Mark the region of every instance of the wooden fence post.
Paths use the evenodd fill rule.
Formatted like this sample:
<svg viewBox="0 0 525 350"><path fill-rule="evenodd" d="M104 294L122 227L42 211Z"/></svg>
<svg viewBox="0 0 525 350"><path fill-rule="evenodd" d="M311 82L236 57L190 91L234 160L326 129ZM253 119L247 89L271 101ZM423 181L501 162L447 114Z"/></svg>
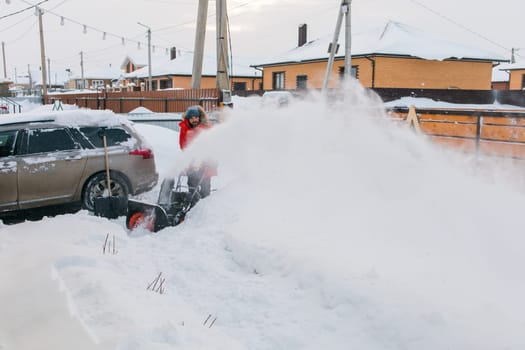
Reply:
<svg viewBox="0 0 525 350"><path fill-rule="evenodd" d="M409 107L408 115L407 113L406 123L417 132L419 133L421 132L419 120L416 111L414 104Z"/></svg>
<svg viewBox="0 0 525 350"><path fill-rule="evenodd" d="M481 133L483 121L483 116L479 114L477 114L476 133L476 154L479 154L480 144L481 137Z"/></svg>

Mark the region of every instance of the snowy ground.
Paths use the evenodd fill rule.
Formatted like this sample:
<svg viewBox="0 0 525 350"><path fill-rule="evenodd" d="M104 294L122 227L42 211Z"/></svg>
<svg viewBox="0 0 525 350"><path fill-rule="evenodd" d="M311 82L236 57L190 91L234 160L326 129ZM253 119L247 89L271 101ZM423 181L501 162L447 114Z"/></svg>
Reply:
<svg viewBox="0 0 525 350"><path fill-rule="evenodd" d="M205 134L184 154L177 150L178 133L154 126L136 124L153 146L161 176L178 173L191 160L211 156L219 162L219 175L212 184L218 190L195 206L184 223L153 234L126 232L123 217L112 221L82 212L8 226L0 224L0 349L113 349L126 350L185 349L488 349L524 349L525 291L522 218L525 196L511 167L499 173L479 173L477 159L436 149L424 139L384 121L382 105L355 90L347 96L348 105L327 107L320 98L276 110L261 109L257 98L239 99L224 121ZM147 287L160 275L164 283L148 291ZM107 237L112 246L102 252ZM144 198L155 198L154 190Z"/></svg>

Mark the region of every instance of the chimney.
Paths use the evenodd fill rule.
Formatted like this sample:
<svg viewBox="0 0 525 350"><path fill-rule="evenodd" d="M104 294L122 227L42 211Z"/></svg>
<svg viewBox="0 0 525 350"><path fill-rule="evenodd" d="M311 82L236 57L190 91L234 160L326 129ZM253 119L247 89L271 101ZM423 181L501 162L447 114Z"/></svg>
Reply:
<svg viewBox="0 0 525 350"><path fill-rule="evenodd" d="M170 50L170 60L172 60L176 58L176 47L171 47Z"/></svg>
<svg viewBox="0 0 525 350"><path fill-rule="evenodd" d="M300 24L298 30L298 47L300 47L304 45L307 41L307 25L305 24Z"/></svg>

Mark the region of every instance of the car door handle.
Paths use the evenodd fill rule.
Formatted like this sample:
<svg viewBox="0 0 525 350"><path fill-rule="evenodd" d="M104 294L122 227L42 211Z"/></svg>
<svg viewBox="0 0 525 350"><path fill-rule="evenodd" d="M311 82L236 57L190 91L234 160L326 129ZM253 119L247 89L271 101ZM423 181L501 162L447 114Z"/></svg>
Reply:
<svg viewBox="0 0 525 350"><path fill-rule="evenodd" d="M69 156L64 158L66 161L79 160L83 158L79 155L75 156Z"/></svg>

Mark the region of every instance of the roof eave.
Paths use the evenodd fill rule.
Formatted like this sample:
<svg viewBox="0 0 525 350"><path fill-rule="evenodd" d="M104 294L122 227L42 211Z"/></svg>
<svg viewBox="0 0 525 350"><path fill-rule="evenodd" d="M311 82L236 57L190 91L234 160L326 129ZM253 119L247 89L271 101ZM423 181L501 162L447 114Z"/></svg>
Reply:
<svg viewBox="0 0 525 350"><path fill-rule="evenodd" d="M328 60L328 57L322 57L318 58L313 58L301 60L295 60L267 63L262 64L250 65L250 67L257 68L262 68L266 67L286 65L293 64L298 64L307 63L320 62ZM378 57L387 57L404 58L425 59L420 57L405 54L372 53L371 53L362 54L352 55L352 58L361 58L373 56ZM456 60L471 61L494 62L507 62L507 60L501 59L472 58L468 57L459 58L455 57L450 57L442 60ZM344 59L344 56L335 56L334 60L339 59Z"/></svg>

